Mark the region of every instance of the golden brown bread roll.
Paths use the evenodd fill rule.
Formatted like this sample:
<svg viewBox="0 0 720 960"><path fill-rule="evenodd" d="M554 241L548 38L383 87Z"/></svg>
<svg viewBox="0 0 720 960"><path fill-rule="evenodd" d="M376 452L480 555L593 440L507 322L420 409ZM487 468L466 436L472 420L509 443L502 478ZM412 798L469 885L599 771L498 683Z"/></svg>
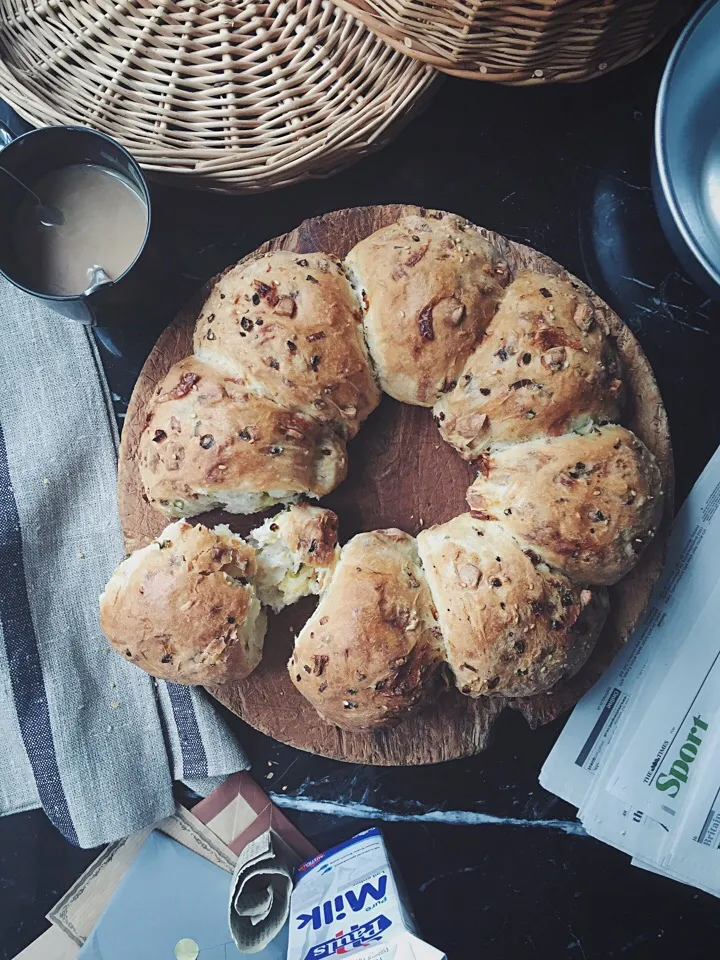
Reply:
<svg viewBox="0 0 720 960"><path fill-rule="evenodd" d="M198 357L226 369L252 390L289 409L300 409L324 423L333 423L344 436L353 437L362 422L377 405L381 396L372 372L365 347L360 304L337 258L319 253L301 255L280 250L240 264L226 272L215 284L205 303L195 331L194 350Z"/></svg>
<svg viewBox="0 0 720 960"><path fill-rule="evenodd" d="M326 494L345 478L347 467L345 442L329 427L296 410L285 409L267 399L255 395L216 368L190 357L175 365L156 390L147 413L147 422L138 447L140 473L149 503L169 516L192 516L220 506L235 513L252 514L279 502L289 502L304 493L317 497Z"/></svg>
<svg viewBox="0 0 720 960"><path fill-rule="evenodd" d="M345 544L330 586L296 640L295 649L287 668L294 684L324 719L348 730L362 730L389 725L423 703L432 694L435 675L443 657L436 614L419 561L414 538L399 530L389 529L360 534Z"/></svg>
<svg viewBox="0 0 720 960"><path fill-rule="evenodd" d="M633 433L620 426L603 426L585 435L572 434L515 445L481 457L479 477L468 490L467 501L472 510L500 523L549 564L581 583L612 585L630 571L656 531L663 514L662 476L654 457Z"/></svg>
<svg viewBox="0 0 720 960"><path fill-rule="evenodd" d="M469 358L459 376L456 387L437 402L433 412L442 436L467 459L473 459L491 445L559 435L583 426L589 421L616 421L622 408L623 396L620 363L614 343L608 338L605 319L586 296L571 283L556 277L524 271L508 287L482 342Z"/></svg>
<svg viewBox="0 0 720 960"><path fill-rule="evenodd" d="M305 596L321 594L329 585L340 555L340 548L337 543L338 516L332 511L302 503L295 505L266 520L261 526L250 533L248 541L256 549L258 569L254 581L261 603L272 607L275 612Z"/></svg>
<svg viewBox="0 0 720 960"><path fill-rule="evenodd" d="M508 267L495 256L492 245L470 223L456 216L432 213L425 216L408 216L370 235L351 250L345 262L367 308L364 320L368 345L384 391L401 402L430 407L457 376L492 317L508 277Z"/></svg>
<svg viewBox="0 0 720 960"><path fill-rule="evenodd" d="M499 524L484 523L465 513L444 524L421 532L418 537L418 549L437 610L447 657L459 690L469 696L496 695L519 697L545 692L562 678L576 673L591 653L609 610L608 594L602 587L593 589L577 586L521 549Z"/></svg>
<svg viewBox="0 0 720 960"><path fill-rule="evenodd" d="M182 520L169 525L154 542L135 552L118 566L100 598L101 625L106 637L119 653L152 675L178 683L212 685L239 680L247 676L260 662L267 619L250 581L256 571L254 550L226 527L207 528L201 525L193 526Z"/></svg>

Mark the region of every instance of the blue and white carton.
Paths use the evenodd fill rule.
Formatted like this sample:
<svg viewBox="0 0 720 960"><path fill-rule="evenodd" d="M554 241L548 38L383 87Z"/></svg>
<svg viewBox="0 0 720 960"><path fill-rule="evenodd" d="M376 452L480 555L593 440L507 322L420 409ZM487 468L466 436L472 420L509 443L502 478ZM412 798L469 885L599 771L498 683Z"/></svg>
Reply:
<svg viewBox="0 0 720 960"><path fill-rule="evenodd" d="M356 960L447 960L443 953L419 939L413 918L396 880L382 835L377 828L372 828L304 863L298 868L291 900L288 960L321 960L338 955Z"/></svg>

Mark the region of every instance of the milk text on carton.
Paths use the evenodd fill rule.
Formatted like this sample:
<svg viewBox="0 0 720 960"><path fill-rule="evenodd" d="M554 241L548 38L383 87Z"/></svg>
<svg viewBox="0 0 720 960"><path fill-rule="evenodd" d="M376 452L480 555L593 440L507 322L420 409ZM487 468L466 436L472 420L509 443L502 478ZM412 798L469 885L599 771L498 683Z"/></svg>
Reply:
<svg viewBox="0 0 720 960"><path fill-rule="evenodd" d="M401 957L417 960L447 960L444 953L418 939L412 916L392 867L388 852L379 829L374 826L298 867L292 896L287 960L321 960L349 955L348 960L397 960Z"/></svg>
<svg viewBox="0 0 720 960"><path fill-rule="evenodd" d="M310 913L300 913L296 918L299 931L312 922L313 930L318 930L325 924L330 924L345 919L351 912L356 913L364 910L367 901L382 902L386 896L387 886L387 874L382 874L378 879L376 885L371 881L364 882L357 890L350 889L343 893L337 895L331 900L326 900L320 905L314 907Z"/></svg>
<svg viewBox="0 0 720 960"><path fill-rule="evenodd" d="M699 716L694 716L693 724L684 744L680 749L679 754L670 768L669 774L661 772L656 779L655 786L660 791L667 791L669 796L673 799L677 797L683 785L687 784L691 766L697 757L699 749L703 742L703 737L699 734L708 730L708 724Z"/></svg>

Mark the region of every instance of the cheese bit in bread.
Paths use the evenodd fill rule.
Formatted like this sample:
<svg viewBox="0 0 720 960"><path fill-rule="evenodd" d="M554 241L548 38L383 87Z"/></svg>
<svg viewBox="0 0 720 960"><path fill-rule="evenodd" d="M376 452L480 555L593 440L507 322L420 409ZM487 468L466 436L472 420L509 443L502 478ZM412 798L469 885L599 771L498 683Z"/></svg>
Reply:
<svg viewBox="0 0 720 960"><path fill-rule="evenodd" d="M267 620L251 580L256 575L255 550L224 526L213 530L181 520L168 526L154 542L134 552L118 566L100 598L101 627L116 652L154 676L177 683L211 685L242 680L260 663Z"/></svg>
<svg viewBox="0 0 720 960"><path fill-rule="evenodd" d="M364 339L361 305L348 281L342 263L333 256L318 253L300 254L279 250L241 263L226 272L213 286L195 329L194 351L197 356L238 378L247 388L289 409L298 409L335 429L345 437L355 436L360 424L378 404L381 396L371 369Z"/></svg>
<svg viewBox="0 0 720 960"><path fill-rule="evenodd" d="M338 517L333 511L305 504L297 504L267 520L249 534L248 541L256 549L257 571L254 581L261 602L276 612L306 596L322 594L328 588L340 555L340 548L337 543Z"/></svg>
<svg viewBox="0 0 720 960"><path fill-rule="evenodd" d="M297 410L286 409L267 399L254 394L230 376L192 356L175 365L158 386L148 408L145 427L138 446L139 469L148 502L168 516L193 516L221 506L232 513L253 514L278 503L292 502L303 494L315 498L326 494L345 478L347 467L346 443L332 428Z"/></svg>
<svg viewBox="0 0 720 960"><path fill-rule="evenodd" d="M483 456L480 461L480 473L466 495L470 508L488 521L498 521L524 545L572 579L583 583L612 585L633 569L646 545L651 541L663 515L662 475L653 455L631 431L619 426L594 427L585 435L572 434L519 444Z"/></svg>
<svg viewBox="0 0 720 960"><path fill-rule="evenodd" d="M542 562L530 551L524 551L499 524L488 524L465 513L444 524L421 532L418 537L418 549L438 613L448 659L459 690L468 696L501 695L508 697L532 696L551 689L560 679L574 674L587 662L610 609L606 590L577 586Z"/></svg>
<svg viewBox="0 0 720 960"><path fill-rule="evenodd" d="M293 683L324 719L348 730L367 730L392 724L432 698L443 658L442 641L435 608L418 557L414 538L396 528L359 534L344 546L330 585L297 638L288 669Z"/></svg>
<svg viewBox="0 0 720 960"><path fill-rule="evenodd" d="M457 216L431 212L424 216L408 216L370 235L352 249L345 260L348 273L365 306L364 321L368 345L383 390L400 402L430 407L444 392L452 388L464 364L492 318L508 278L508 265L497 256L492 244L471 224Z"/></svg>
<svg viewBox="0 0 720 960"><path fill-rule="evenodd" d="M459 373L455 387L435 404L433 415L442 435L465 459L473 459L492 446L563 434L589 423L616 421L622 409L624 396L620 361L602 313L577 284L552 276L524 271L507 288L485 336Z"/></svg>

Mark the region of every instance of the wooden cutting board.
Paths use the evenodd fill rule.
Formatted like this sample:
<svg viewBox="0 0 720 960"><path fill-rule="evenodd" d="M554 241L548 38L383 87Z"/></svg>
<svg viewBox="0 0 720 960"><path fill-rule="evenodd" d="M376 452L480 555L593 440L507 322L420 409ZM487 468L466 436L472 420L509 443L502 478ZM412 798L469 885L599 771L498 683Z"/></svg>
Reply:
<svg viewBox="0 0 720 960"><path fill-rule="evenodd" d="M514 700L499 697L471 700L450 689L433 706L392 729L363 734L345 732L322 721L292 685L285 669L294 637L313 608L310 598L270 618L263 662L247 680L211 689L210 693L254 727L284 743L328 757L371 764L400 765L432 763L474 754L487 747L497 716L507 707L521 711L532 727L551 721L566 711L587 691L624 643L644 609L661 568L672 514L673 492L673 462L667 418L652 370L634 335L599 298L587 291L606 314L627 368L629 403L625 424L635 431L657 457L664 477L666 509L662 527L633 572L611 590L611 613L592 658L576 677L557 685L550 693ZM361 531L397 525L412 534L466 510L465 492L475 473L442 439L427 409L402 405L386 396L349 445L349 474L347 480L322 502L339 514L341 542ZM140 374L129 406L122 438L119 467L119 510L128 552L144 545L160 533L168 521L144 502L135 458L148 398L172 364L192 352L192 331L205 295L205 290L184 309L160 337ZM287 249L300 253L323 251L342 257L362 238L404 215L422 212L418 207L387 205L337 211L303 222L295 231L267 242L260 250ZM541 253L483 229L509 264L513 275L520 267L570 277L559 265ZM244 535L266 515L239 518L217 512L198 518L206 523L228 522L235 531Z"/></svg>

